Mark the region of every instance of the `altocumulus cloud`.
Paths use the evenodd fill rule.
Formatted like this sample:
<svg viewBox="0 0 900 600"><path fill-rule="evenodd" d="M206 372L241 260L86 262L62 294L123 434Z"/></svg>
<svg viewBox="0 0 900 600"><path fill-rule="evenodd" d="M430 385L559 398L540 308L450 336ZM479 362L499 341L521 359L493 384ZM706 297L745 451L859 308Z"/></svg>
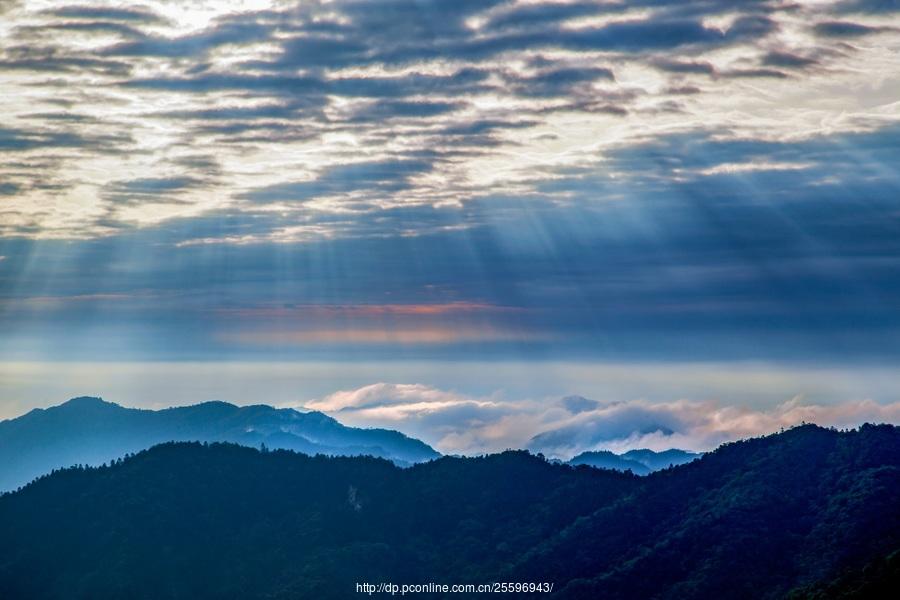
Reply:
<svg viewBox="0 0 900 600"><path fill-rule="evenodd" d="M4 81L0 135L0 252L9 257L0 270L0 354L33 357L68 353L72 340L83 336L96 357L276 357L321 356L323 347L407 356L558 354L614 358L879 359L900 357L898 174L900 106L900 16L893 1L798 2L709 0L606 2L539 0L221 0L199 3L148 0L128 9L115 1L0 2L0 76ZM233 319L233 311L257 307L383 305L496 305L510 308L431 318L391 314L337 318L326 324L298 310L266 318ZM53 306L29 299L49 296L99 299ZM460 407L480 415L504 406Z"/></svg>
<svg viewBox="0 0 900 600"><path fill-rule="evenodd" d="M484 398L419 384L377 383L353 390L340 391L305 404L306 408L328 412L343 421L357 425L391 427L421 438L445 453L474 454L522 447L554 457L566 459L586 450L607 449L619 451L635 448L709 450L724 442L771 433L805 422L837 427L852 427L864 422L900 423L900 402L881 404L869 399L852 400L831 404L808 403L798 396L769 408L753 408L722 404L711 400L693 400L653 401L638 399L614 402L600 402L577 396L517 400L506 398L500 391Z"/></svg>
<svg viewBox="0 0 900 600"><path fill-rule="evenodd" d="M222 0L197 4L150 0L135 8L104 1L64 2L2 2L0 70L9 91L1 101L8 125L0 131L0 179L18 186L0 223L0 232L26 238L85 238L112 236L191 218L197 227L184 227L185 243L292 242L366 234L399 207L453 207L460 229L485 224L495 215L469 221L466 209L485 194L536 196L552 207L573 194L552 185L576 168L599 170L615 151L677 132L713 132L717 140L791 140L880 129L897 122L897 35L900 19L895 2L856 0L787 3L762 0L736 3L719 0L604 2L512 0L312 0L297 2ZM224 211L255 225L241 235L190 235ZM388 233L410 236L434 231L417 223L391 222ZM198 171L192 158L215 149L216 177ZM263 224L258 212L276 203L279 217ZM193 181L175 190L163 182ZM345 227L344 218L364 221L360 226Z"/></svg>

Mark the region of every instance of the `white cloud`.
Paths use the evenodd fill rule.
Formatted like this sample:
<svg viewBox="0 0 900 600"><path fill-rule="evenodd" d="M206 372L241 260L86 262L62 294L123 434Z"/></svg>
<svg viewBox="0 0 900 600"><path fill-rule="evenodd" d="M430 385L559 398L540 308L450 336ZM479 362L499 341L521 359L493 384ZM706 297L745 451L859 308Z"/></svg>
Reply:
<svg viewBox="0 0 900 600"><path fill-rule="evenodd" d="M402 407L417 406L419 411L425 411L437 407L445 408L469 402L483 404L452 392L445 391L420 384L403 384L377 383L352 390L336 392L322 399L309 402L306 406L311 409L325 411L338 411L347 409L364 410L375 408L383 409L389 406Z"/></svg>
<svg viewBox="0 0 900 600"><path fill-rule="evenodd" d="M490 21L535 9L533 2L471 3L397 4L386 22L364 3L323 0L290 5L270 0L219 0L192 4L147 0L138 11L149 16L124 19L118 27L63 0L13 3L0 23L0 66L7 89L1 104L10 125L0 149L0 178L19 186L0 229L31 237L76 238L118 234L123 227L150 227L171 219L191 219L223 209L256 217L260 207L240 201L245 192L286 183L309 182L353 156L372 161L460 149L400 185L319 191L312 202L274 204L286 223L239 235L199 236L193 243L291 242L350 235L333 220L309 224L310 215L339 215L349 204L377 212L418 204L455 207L488 189L507 194L534 193L538 178L590 165L617 149L678 131L707 130L746 139L782 140L878 128L898 121L898 15L854 16L860 25L877 26L877 42L857 43L813 35L810 25L834 8L835 2L758 6L749 11L719 9L716 2L684 6L687 16L724 35L761 10L776 24L768 35L737 37L730 42L668 47L665 55L683 66L665 71L648 64L647 53L617 47L575 48L594 30L625 21L647 25L647 39L654 39L653 23L670 21L672 8L637 8L619 13L599 4L595 12L541 23L534 46L505 47L517 37L501 29L491 30ZM179 192L159 193L153 202L110 201L108 191L117 181L195 175L199 184ZM794 49L800 57L816 56L811 66L760 78L759 59L774 49ZM307 25L318 40L317 24L327 22L355 43L296 47ZM759 164L727 163L709 168L710 174L801 168L762 159ZM258 73L294 74L318 71L336 86L323 97L323 83L304 88L304 79L270 80ZM395 100L387 118L354 119L358 110L388 96ZM597 65L611 68L615 76L566 80ZM453 43L434 53L429 35L451 35ZM196 158L215 148L212 164L199 168ZM420 228L398 228L399 235L416 235ZM68 91L61 111L58 86ZM474 29L452 27L457 17ZM557 47L539 41L556 34ZM673 98L671 89L695 90ZM482 72L491 76L459 82ZM499 50L482 54L494 42Z"/></svg>
<svg viewBox="0 0 900 600"><path fill-rule="evenodd" d="M358 426L376 426L393 428L422 439L445 453L473 454L525 447L555 457L568 458L582 451L601 448L622 451L633 448L709 450L724 442L771 433L805 422L824 426L853 427L866 422L900 423L900 402L881 404L870 399L850 400L833 404L808 403L798 396L769 408L751 408L738 405L725 405L713 400L693 400L653 401L638 399L616 402L574 402L573 398L513 400L496 393L487 397L476 397L420 384L377 383L352 390L340 391L306 404L307 408L328 412L343 422Z"/></svg>

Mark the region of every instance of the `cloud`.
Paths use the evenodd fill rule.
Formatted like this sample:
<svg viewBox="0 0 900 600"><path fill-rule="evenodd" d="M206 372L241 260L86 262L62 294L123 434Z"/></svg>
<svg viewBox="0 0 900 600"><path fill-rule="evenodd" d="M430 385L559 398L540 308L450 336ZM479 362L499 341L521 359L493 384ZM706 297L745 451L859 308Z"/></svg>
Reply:
<svg viewBox="0 0 900 600"><path fill-rule="evenodd" d="M111 183L104 194L105 198L116 204L123 205L131 205L149 202L177 202L180 193L198 186L202 181L191 177L183 176L175 176L171 177L159 177L135 179Z"/></svg>
<svg viewBox="0 0 900 600"><path fill-rule="evenodd" d="M342 422L394 428L427 441L447 453L466 452L481 452L496 445L508 448L516 436L516 425L505 421L514 407L497 396L480 398L442 390L420 384L403 384L377 383L354 390L337 392L319 400L305 403L306 408L327 412L339 418Z"/></svg>
<svg viewBox="0 0 900 600"><path fill-rule="evenodd" d="M817 35L828 37L859 37L885 31L885 29L848 21L825 21L816 24L813 29Z"/></svg>
<svg viewBox="0 0 900 600"><path fill-rule="evenodd" d="M652 61L653 66L665 71L675 73L680 73L714 75L716 71L714 66L708 62L702 62L686 60L674 60L670 58L657 58Z"/></svg>
<svg viewBox="0 0 900 600"><path fill-rule="evenodd" d="M430 101L423 100L413 101L384 99L370 103L357 109L349 119L354 122L381 122L391 119L432 117L452 112L463 108L467 105L462 102Z"/></svg>
<svg viewBox="0 0 900 600"><path fill-rule="evenodd" d="M122 182L118 184L117 189L126 193L139 194L149 194L153 195L185 189L197 183L195 180L187 177L172 177L168 178L154 178L136 179Z"/></svg>
<svg viewBox="0 0 900 600"><path fill-rule="evenodd" d="M58 17L77 19L97 19L117 21L140 22L160 22L165 21L159 15L145 8L126 8L104 7L81 5L71 5L56 9L48 10L47 13Z"/></svg>
<svg viewBox="0 0 900 600"><path fill-rule="evenodd" d="M676 131L714 132L718 138L782 138L876 129L897 120L891 109L893 58L881 46L850 47L841 40L877 26L865 15L819 22L816 48L772 45L805 39L819 14L851 9L879 10L885 34L895 31L885 2L855 2L813 7L758 1L735 3L713 0L615 2L376 0L312 1L248 11L242 3L220 2L189 8L155 0L138 7L73 4L47 9L20 3L8 10L9 34L0 45L0 70L12 74L8 131L29 131L0 142L0 153L61 147L70 139L79 154L30 168L8 229L23 237L87 238L111 235L192 216L199 232L223 210L235 221L243 215L256 235L222 236L219 244L308 240L310 236L285 233L315 229L317 239L359 235L359 212L336 219L334 203L307 200L332 195L364 205L375 235L416 236L420 212L397 210L428 203L449 227L471 228L474 220L462 210L487 193L533 200L573 169L597 167L623 147L665 137ZM199 179L195 192L153 211L107 214L110 190L130 179L166 179L185 156L209 155L215 147L217 177L179 171L175 176ZM419 158L430 165L416 173L398 171L379 180L350 173L347 184L338 178L350 163L386 165ZM841 97L826 104L809 102L804 86L826 85ZM258 211L271 202L294 203L277 217L261 218ZM567 207L555 193L542 198L556 208ZM194 236L174 242L183 246L213 237ZM0 178L26 177L4 165ZM881 93L856 92L885 80ZM455 207L461 214L448 218L446 207ZM432 223L424 223L422 234L433 232Z"/></svg>
<svg viewBox="0 0 900 600"><path fill-rule="evenodd" d="M724 442L768 434L803 423L811 423L842 428L855 427L865 422L900 423L900 402L880 404L868 399L848 401L833 405L808 404L799 396L767 410L721 405L717 402L681 401L654 403L642 400L615 403L576 416L556 428L538 434L529 441L529 448L555 456L570 456L587 449L610 449L616 451L644 447L659 450L675 447L703 451L711 449Z"/></svg>
<svg viewBox="0 0 900 600"><path fill-rule="evenodd" d="M272 31L271 27L238 17L236 21L228 20L195 34L174 38L155 36L145 36L140 39L113 45L100 51L102 55L119 56L160 57L178 58L199 57L222 46L262 41L268 38Z"/></svg>
<svg viewBox="0 0 900 600"><path fill-rule="evenodd" d="M511 400L498 393L483 398L418 384L379 383L352 390L342 391L305 404L306 408L323 411L353 425L390 427L421 438L447 453L479 453L526 447L533 451L565 459L587 450L610 449L619 452L633 448L709 450L725 442L772 433L804 422L841 428L854 427L866 422L900 423L900 402L881 404L868 399L847 401L826 405L805 402L802 397L796 397L767 409L725 405L715 401L676 400L672 401L652 401L641 399L603 403L576 396L559 399Z"/></svg>
<svg viewBox="0 0 900 600"><path fill-rule="evenodd" d="M491 351L532 355L750 358L899 356L896 211L899 63L893 48L900 17L885 2L802 3L708 0L619 2L356 0L293 2L250 11L243 2L175 3L150 0L139 7L5 3L0 69L6 83L0 145L3 252L19 270L3 283L25 295L60 295L174 287L183 301L153 315L154 328L128 322L154 340L147 350L192 345L193 351L288 355L319 343L343 348L357 343L375 353L410 344L436 352ZM465 321L398 325L393 338L385 325L260 326L260 331L229 331L219 310L279 303L336 305L472 303L516 308ZM59 315L55 331L84 326L83 315ZM9 320L5 331L23 333L50 324ZM878 28L878 44L850 39ZM197 327L182 326L189 313Z"/></svg>
<svg viewBox="0 0 900 600"><path fill-rule="evenodd" d="M524 96L546 97L561 96L567 96L577 92L578 87L585 87L588 94L594 93L589 85L599 80L614 81L614 75L611 69L600 67L582 68L571 67L546 70L535 75L527 77L512 78L511 82L518 94Z"/></svg>
<svg viewBox="0 0 900 600"><path fill-rule="evenodd" d="M56 149L93 147L98 148L126 140L115 137L102 135L87 137L75 132L57 131L45 129L0 128L0 151L19 152L48 148L56 148Z"/></svg>
<svg viewBox="0 0 900 600"><path fill-rule="evenodd" d="M358 327L347 326L337 327L321 326L312 328L267 330L261 329L251 331L221 334L220 341L268 348L279 347L312 347L319 346L354 347L358 348L367 346L398 347L447 346L497 342L522 342L542 337L535 333L501 329L494 327L476 327L465 325L406 325L401 323L378 326Z"/></svg>
<svg viewBox="0 0 900 600"><path fill-rule="evenodd" d="M835 12L842 13L860 13L883 14L900 12L900 1L896 0L842 0L836 4L834 8Z"/></svg>
<svg viewBox="0 0 900 600"><path fill-rule="evenodd" d="M401 160L354 163L328 169L314 180L279 184L245 193L242 198L255 202L292 201L304 201L319 197L358 191L386 193L399 190L409 185L409 178L432 170L431 162L420 160Z"/></svg>
<svg viewBox="0 0 900 600"><path fill-rule="evenodd" d="M818 59L807 57L793 52L783 51L770 51L762 58L762 64L766 66L790 68L803 68L818 64Z"/></svg>
<svg viewBox="0 0 900 600"><path fill-rule="evenodd" d="M361 410L394 406L413 405L419 407L444 408L448 406L469 403L479 404L479 401L420 384L399 384L377 383L354 390L336 392L320 400L307 403L306 408L328 412L340 411L348 409Z"/></svg>

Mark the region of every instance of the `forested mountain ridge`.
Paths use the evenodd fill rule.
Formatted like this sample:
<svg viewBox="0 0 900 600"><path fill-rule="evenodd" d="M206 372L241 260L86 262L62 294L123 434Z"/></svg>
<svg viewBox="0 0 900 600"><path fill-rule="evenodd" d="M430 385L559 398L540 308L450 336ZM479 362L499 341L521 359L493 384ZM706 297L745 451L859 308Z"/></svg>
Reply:
<svg viewBox="0 0 900 600"><path fill-rule="evenodd" d="M238 406L223 402L207 402L195 405L157 410L132 409L91 397L79 397L55 407L34 410L20 417L0 422L0 491L13 489L53 469L78 464L97 465L166 441L216 441L294 450L309 454L348 455L373 455L409 464L438 457L439 453L423 442L387 429L362 429L345 426L323 413L274 408L266 405Z"/></svg>
<svg viewBox="0 0 900 600"><path fill-rule="evenodd" d="M599 469L553 464L522 451L475 458L443 458L404 469L377 458L309 456L220 444L172 443L161 445L102 468L74 468L57 471L0 500L0 598L344 598L354 596L356 582L392 581L396 583L526 581L552 582L557 598L820 598L857 589L884 590L896 573L900 531L900 428L868 425L846 433L806 425L776 435L729 444L693 462L641 477Z"/></svg>

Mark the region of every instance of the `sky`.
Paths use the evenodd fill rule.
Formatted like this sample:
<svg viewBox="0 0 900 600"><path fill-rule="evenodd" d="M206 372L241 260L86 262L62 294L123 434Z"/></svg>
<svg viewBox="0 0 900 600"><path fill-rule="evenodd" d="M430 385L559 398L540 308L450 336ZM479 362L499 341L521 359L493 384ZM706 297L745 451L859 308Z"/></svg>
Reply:
<svg viewBox="0 0 900 600"><path fill-rule="evenodd" d="M781 1L318 0L295 2L263 0L123 3L0 1L0 419L90 392L131 407L188 404L212 399L320 409L352 424L391 426L454 453L528 447L562 455L580 449L642 445L701 448L808 420L846 427L865 420L900 422L900 386L891 375L900 360L900 8L895 0Z"/></svg>

